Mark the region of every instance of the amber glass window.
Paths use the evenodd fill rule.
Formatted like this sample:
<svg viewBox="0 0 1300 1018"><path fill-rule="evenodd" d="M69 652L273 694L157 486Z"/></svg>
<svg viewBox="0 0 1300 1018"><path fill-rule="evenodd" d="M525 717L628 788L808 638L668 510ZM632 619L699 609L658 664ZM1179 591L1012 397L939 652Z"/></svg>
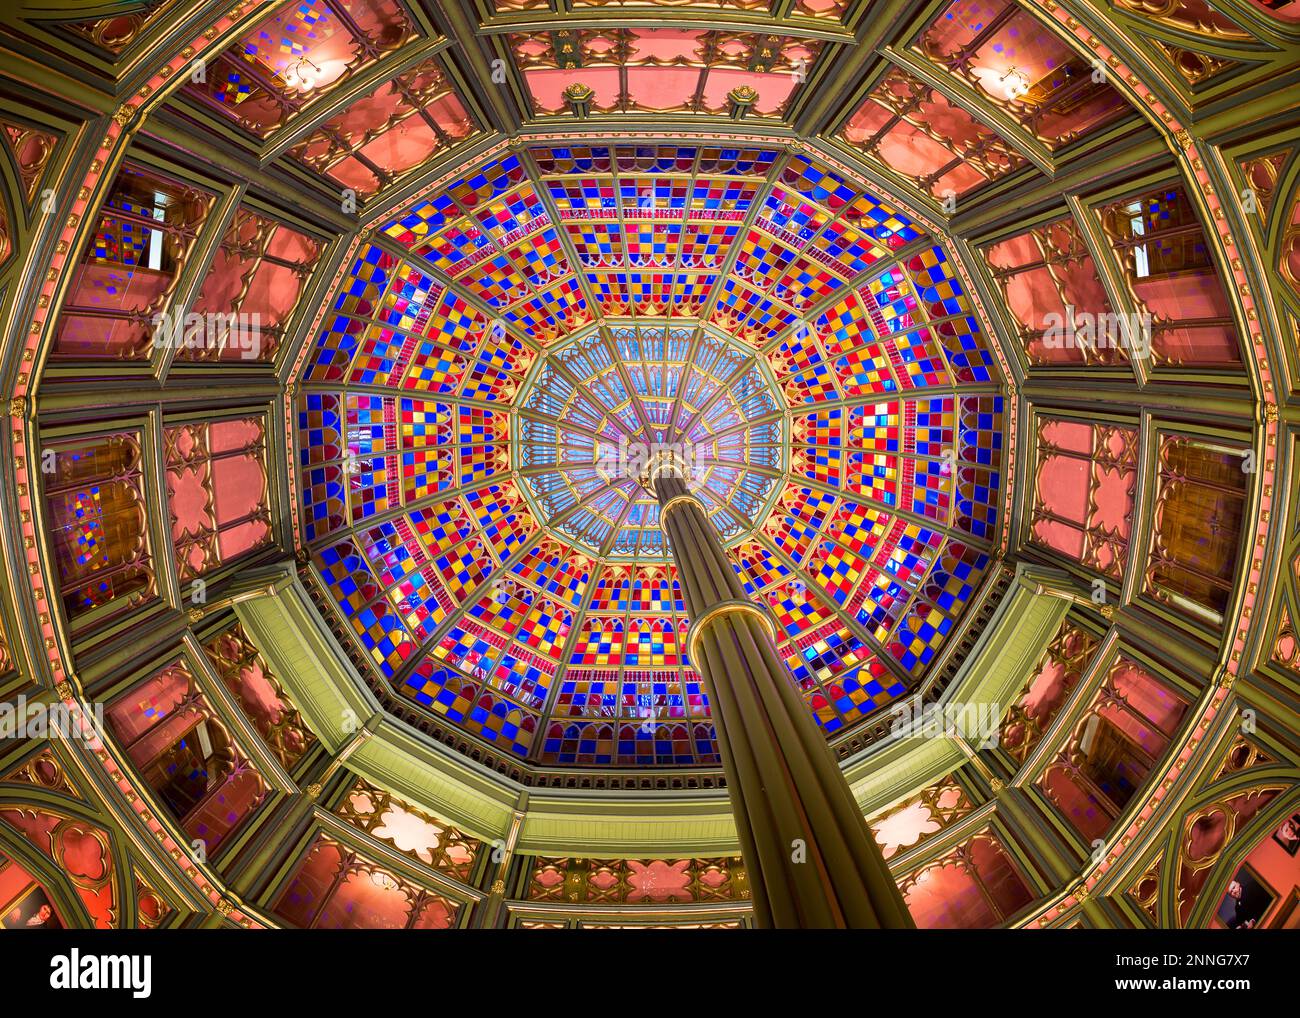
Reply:
<svg viewBox="0 0 1300 1018"><path fill-rule="evenodd" d="M100 606L123 598L126 605L135 605L152 593L154 582L149 552L138 440L134 434L112 434L74 442L46 446L41 466L50 465L45 487L49 531L65 609L73 621Z"/></svg>
<svg viewBox="0 0 1300 1018"><path fill-rule="evenodd" d="M1241 452L1180 437L1167 438L1160 449L1158 492L1150 558L1147 573L1147 586L1156 596L1201 617L1221 621L1229 599L1237 562L1248 477L1248 462Z"/></svg>

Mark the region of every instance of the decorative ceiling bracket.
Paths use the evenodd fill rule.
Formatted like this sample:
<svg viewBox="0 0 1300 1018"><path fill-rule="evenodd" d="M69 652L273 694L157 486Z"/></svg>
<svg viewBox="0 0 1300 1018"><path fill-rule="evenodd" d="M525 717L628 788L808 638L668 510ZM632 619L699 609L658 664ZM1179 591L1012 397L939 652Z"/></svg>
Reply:
<svg viewBox="0 0 1300 1018"><path fill-rule="evenodd" d="M736 120L743 119L752 109L759 97L755 89L746 85L741 85L731 90L727 95L730 105L729 111L731 119Z"/></svg>
<svg viewBox="0 0 1300 1018"><path fill-rule="evenodd" d="M574 82L564 89L563 95L573 114L580 119L585 119L590 115L591 103L594 97L594 90L582 83Z"/></svg>

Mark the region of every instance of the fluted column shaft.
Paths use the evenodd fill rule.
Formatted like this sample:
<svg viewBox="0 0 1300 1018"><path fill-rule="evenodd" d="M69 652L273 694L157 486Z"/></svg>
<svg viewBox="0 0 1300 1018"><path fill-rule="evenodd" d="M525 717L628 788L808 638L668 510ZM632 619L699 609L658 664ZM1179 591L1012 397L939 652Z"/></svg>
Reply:
<svg viewBox="0 0 1300 1018"><path fill-rule="evenodd" d="M689 654L708 691L741 846L752 890L756 926L771 928L912 928L913 922L825 738L793 684L787 666L776 651L771 618L748 598L701 503L691 494L681 472L662 467L649 481L661 508L661 526L668 537L691 621Z"/></svg>

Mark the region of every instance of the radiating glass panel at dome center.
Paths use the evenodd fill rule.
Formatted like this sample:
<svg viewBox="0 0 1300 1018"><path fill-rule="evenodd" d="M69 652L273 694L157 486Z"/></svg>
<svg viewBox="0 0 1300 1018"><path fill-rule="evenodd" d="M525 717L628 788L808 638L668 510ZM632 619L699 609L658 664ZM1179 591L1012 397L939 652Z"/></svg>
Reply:
<svg viewBox="0 0 1300 1018"><path fill-rule="evenodd" d="M556 536L592 554L612 559L665 560L668 554L659 524L657 504L635 480L640 468L655 450L670 449L689 465L692 488L705 503L710 519L725 542L742 539L766 518L787 467L787 423L768 368L754 352L735 339L691 322L653 325L612 320L546 352L530 374L520 394L513 438L523 489L541 522Z"/></svg>

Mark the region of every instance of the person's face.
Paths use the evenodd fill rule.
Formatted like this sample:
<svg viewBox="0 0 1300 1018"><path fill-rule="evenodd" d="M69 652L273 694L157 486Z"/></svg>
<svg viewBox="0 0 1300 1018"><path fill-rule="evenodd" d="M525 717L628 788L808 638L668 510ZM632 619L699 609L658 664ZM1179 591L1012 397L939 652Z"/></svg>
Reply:
<svg viewBox="0 0 1300 1018"><path fill-rule="evenodd" d="M1241 899L1243 889L1240 883L1236 881L1231 881L1228 890L1228 894L1235 899Z"/></svg>

